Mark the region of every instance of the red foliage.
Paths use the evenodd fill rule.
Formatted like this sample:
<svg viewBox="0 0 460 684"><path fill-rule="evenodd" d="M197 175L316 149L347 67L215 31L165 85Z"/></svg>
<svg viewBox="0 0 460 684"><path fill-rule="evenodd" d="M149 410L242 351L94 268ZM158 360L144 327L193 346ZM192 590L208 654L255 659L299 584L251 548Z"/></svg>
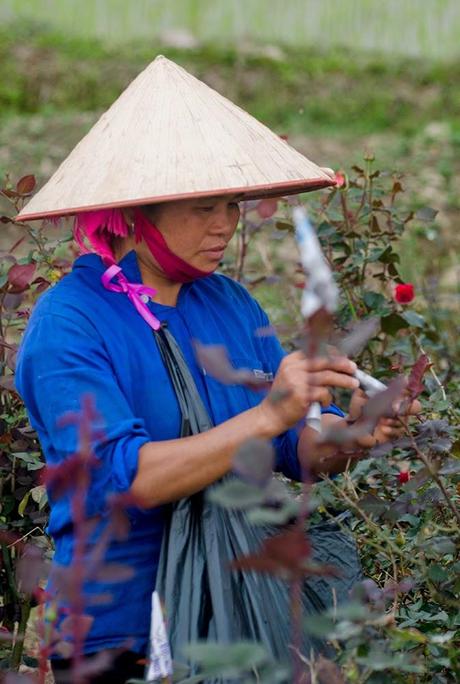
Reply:
<svg viewBox="0 0 460 684"><path fill-rule="evenodd" d="M279 534L266 539L263 543L259 553L246 556L236 559L231 565L232 569L246 570L277 575L292 581L306 576L325 575L336 576L340 573L333 565L317 565L309 562L312 550L308 539L302 525L296 525L285 530Z"/></svg>
<svg viewBox="0 0 460 684"><path fill-rule="evenodd" d="M35 273L36 267L36 263L30 263L28 264L15 264L9 269L8 276L8 280L11 286L10 292L18 293L27 289L31 282Z"/></svg>
<svg viewBox="0 0 460 684"><path fill-rule="evenodd" d="M423 353L417 360L412 368L410 373L406 390L412 400L419 396L424 389L424 385L422 381L424 374L431 364L427 355Z"/></svg>
<svg viewBox="0 0 460 684"><path fill-rule="evenodd" d="M302 576L305 571L305 563L311 555L311 546L303 530L298 527L293 527L265 540L259 553L246 556L235 560L232 564L233 569L250 570L258 572L265 572L276 575L287 576L291 578Z"/></svg>
<svg viewBox="0 0 460 684"><path fill-rule="evenodd" d="M31 193L34 189L36 184L36 180L34 175L24 175L18 182L16 186L16 192L21 195L27 195Z"/></svg>

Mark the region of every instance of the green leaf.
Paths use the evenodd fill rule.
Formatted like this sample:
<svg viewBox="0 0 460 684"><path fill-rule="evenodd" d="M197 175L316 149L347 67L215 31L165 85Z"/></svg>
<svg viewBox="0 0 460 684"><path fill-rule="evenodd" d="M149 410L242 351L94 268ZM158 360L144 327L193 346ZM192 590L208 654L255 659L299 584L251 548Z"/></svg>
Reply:
<svg viewBox="0 0 460 684"><path fill-rule="evenodd" d="M368 620L371 616L370 612L367 606L355 601L338 606L335 610L331 608L331 613L338 619L353 621L357 621Z"/></svg>
<svg viewBox="0 0 460 684"><path fill-rule="evenodd" d="M432 538L421 544L421 548L425 550L427 554L433 557L437 557L456 553L456 546L454 542L449 537L445 536L440 536L438 537Z"/></svg>
<svg viewBox="0 0 460 684"><path fill-rule="evenodd" d="M23 517L25 512L25 509L28 503L30 497L31 491L27 491L25 495L20 502L18 506L18 512L21 517Z"/></svg>
<svg viewBox="0 0 460 684"><path fill-rule="evenodd" d="M206 671L222 673L232 671L240 673L261 665L269 659L263 646L256 642L242 641L231 644L220 644L213 642L202 642L189 643L183 649L186 656L199 664Z"/></svg>
<svg viewBox="0 0 460 684"><path fill-rule="evenodd" d="M423 316L411 310L408 310L402 313L402 317L406 320L408 324L414 327L422 328L425 326L426 322Z"/></svg>
<svg viewBox="0 0 460 684"><path fill-rule="evenodd" d="M332 618L327 615L314 615L308 616L304 619L304 627L307 632L312 635L321 638L325 637L329 639L346 640L361 633L364 629L364 625L354 623L348 620L342 620L336 623Z"/></svg>
<svg viewBox="0 0 460 684"><path fill-rule="evenodd" d="M400 330L409 327L408 323L401 315L394 313L390 314L390 315L382 317L381 322L381 328L383 332L387 334L392 335L396 334Z"/></svg>
<svg viewBox="0 0 460 684"><path fill-rule="evenodd" d="M434 634L429 636L429 640L433 643L438 644L442 644L446 643L450 641L455 637L456 633L455 631L449 631L439 634Z"/></svg>
<svg viewBox="0 0 460 684"><path fill-rule="evenodd" d="M367 494L358 501L358 505L366 512L377 517L387 510L388 504L382 499L372 494Z"/></svg>
<svg viewBox="0 0 460 684"><path fill-rule="evenodd" d="M44 462L42 461L38 452L15 452L13 455L14 458L22 461L27 465L27 470L34 470L39 469L44 467Z"/></svg>
<svg viewBox="0 0 460 684"><path fill-rule="evenodd" d="M330 617L326 615L312 615L306 617L303 622L305 630L310 634L319 638L328 637L330 638L331 633L335 630L335 621Z"/></svg>
<svg viewBox="0 0 460 684"><path fill-rule="evenodd" d="M287 502L278 509L265 507L252 509L247 514L248 521L254 525L267 524L281 525L286 523L298 514L300 505L298 501L292 500Z"/></svg>
<svg viewBox="0 0 460 684"><path fill-rule="evenodd" d="M359 657L355 660L360 664L364 665L373 671L383 671L388 669L395 670L399 670L403 672L423 673L424 669L422 665L411 663L407 654L387 654L379 652L371 651L367 657Z"/></svg>
<svg viewBox="0 0 460 684"><path fill-rule="evenodd" d="M385 246L383 247L375 248L371 249L367 257L367 261L370 262L382 261L382 257L389 249L391 253L391 246Z"/></svg>
<svg viewBox="0 0 460 684"><path fill-rule="evenodd" d="M282 231L286 231L293 232L294 229L292 224L285 221L276 221L275 225L278 230Z"/></svg>
<svg viewBox="0 0 460 684"><path fill-rule="evenodd" d="M444 581L448 578L448 574L444 568L438 564L434 563L429 566L427 572L428 576L432 581L437 583Z"/></svg>
<svg viewBox="0 0 460 684"><path fill-rule="evenodd" d="M227 480L208 491L207 495L210 501L225 508L236 509L245 509L253 506L260 505L265 501L266 493L264 489L252 485L236 478L232 478Z"/></svg>
<svg viewBox="0 0 460 684"><path fill-rule="evenodd" d="M386 307L388 303L385 297L380 293L373 291L365 291L363 294L363 300L367 307L373 311Z"/></svg>
<svg viewBox="0 0 460 684"><path fill-rule="evenodd" d="M415 218L419 220L426 221L432 221L437 217L438 211L430 207L424 207L417 210L415 214Z"/></svg>
<svg viewBox="0 0 460 684"><path fill-rule="evenodd" d="M421 632L417 629L413 628L403 629L395 628L390 631L392 638L397 640L399 645L400 643L402 645L410 643L426 643L428 639L426 635Z"/></svg>
<svg viewBox="0 0 460 684"><path fill-rule="evenodd" d="M38 485L30 490L30 495L31 493L32 498L38 505L39 510L42 510L47 503L48 499L46 489L44 485Z"/></svg>

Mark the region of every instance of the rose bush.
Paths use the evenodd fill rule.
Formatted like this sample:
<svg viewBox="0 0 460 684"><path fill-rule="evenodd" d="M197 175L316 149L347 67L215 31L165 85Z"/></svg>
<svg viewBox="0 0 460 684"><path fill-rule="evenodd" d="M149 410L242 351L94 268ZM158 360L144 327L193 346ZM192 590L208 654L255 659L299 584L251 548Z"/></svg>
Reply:
<svg viewBox="0 0 460 684"><path fill-rule="evenodd" d="M357 588L348 605L320 617L302 616L302 628L329 639L336 652L335 662L324 658L311 661L308 654L302 654L302 682L340 682L455 682L460 676L458 650L460 633L459 528L460 471L458 445L459 352L453 312L441 305L428 307L421 294L424 283L406 283L399 270L401 238L421 216L405 205L402 178L375 170L369 156L362 165L342 174L338 188L308 200L309 210L342 293L332 342L351 354L362 367L386 382L397 374L407 375L412 396L421 395L424 417L395 444L379 446L336 480L325 480L307 491L310 512L307 525L346 510L352 513L352 527L359 544L366 580ZM35 664L40 652L22 649L29 614L51 549L43 530L46 522L46 496L40 476L43 462L37 441L27 422L23 405L14 390L14 357L34 300L68 270L73 256L68 232L49 239L49 227L14 224L12 216L33 190L33 177L29 174L13 185L7 178L1 191L5 208L1 221L14 235L10 249L0 254L0 382L2 499L0 526L3 560L0 571L3 601L1 608L3 667L12 669ZM298 305L304 280L293 239L290 209L294 199L246 203L232 254L222 268L245 284L262 301L288 348L296 347L304 328ZM203 675L230 670L241 672L241 681L292 681L292 675L270 663L258 645L241 643L222 649L211 644L190 645L190 654L203 665ZM415 364L426 353L432 366ZM43 682L46 669L42 663L39 674ZM357 324L373 319L372 327ZM337 402L345 404L347 397L337 396ZM436 212L425 212L431 222Z"/></svg>

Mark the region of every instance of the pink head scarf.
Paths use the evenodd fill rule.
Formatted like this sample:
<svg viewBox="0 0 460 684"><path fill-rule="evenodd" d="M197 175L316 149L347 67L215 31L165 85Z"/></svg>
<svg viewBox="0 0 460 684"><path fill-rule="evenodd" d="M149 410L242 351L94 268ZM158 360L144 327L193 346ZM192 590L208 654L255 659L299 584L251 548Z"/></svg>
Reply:
<svg viewBox="0 0 460 684"><path fill-rule="evenodd" d="M101 278L102 283L107 290L125 293L149 326L156 330L160 327L160 323L148 308L144 299L155 296L156 291L141 284L128 282L121 269L115 262L115 258L110 245L112 236L123 237L129 237L129 228L121 209L104 209L81 213L76 216L74 227L74 237L83 253L89 253L84 241L85 236L96 252L102 257L104 262L108 267ZM206 276L213 272L207 272L197 269L183 260L170 250L161 232L150 222L139 208L135 208L133 227L136 242L145 241L151 253L167 277L176 282L186 283ZM116 276L118 284L111 282Z"/></svg>

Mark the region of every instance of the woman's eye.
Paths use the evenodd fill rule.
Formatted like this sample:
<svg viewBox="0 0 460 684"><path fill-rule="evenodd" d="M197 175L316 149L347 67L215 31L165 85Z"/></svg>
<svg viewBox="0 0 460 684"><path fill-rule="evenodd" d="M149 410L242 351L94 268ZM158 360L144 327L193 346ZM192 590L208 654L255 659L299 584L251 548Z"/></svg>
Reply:
<svg viewBox="0 0 460 684"><path fill-rule="evenodd" d="M201 211L210 212L215 208L212 206L204 206L199 208Z"/></svg>

